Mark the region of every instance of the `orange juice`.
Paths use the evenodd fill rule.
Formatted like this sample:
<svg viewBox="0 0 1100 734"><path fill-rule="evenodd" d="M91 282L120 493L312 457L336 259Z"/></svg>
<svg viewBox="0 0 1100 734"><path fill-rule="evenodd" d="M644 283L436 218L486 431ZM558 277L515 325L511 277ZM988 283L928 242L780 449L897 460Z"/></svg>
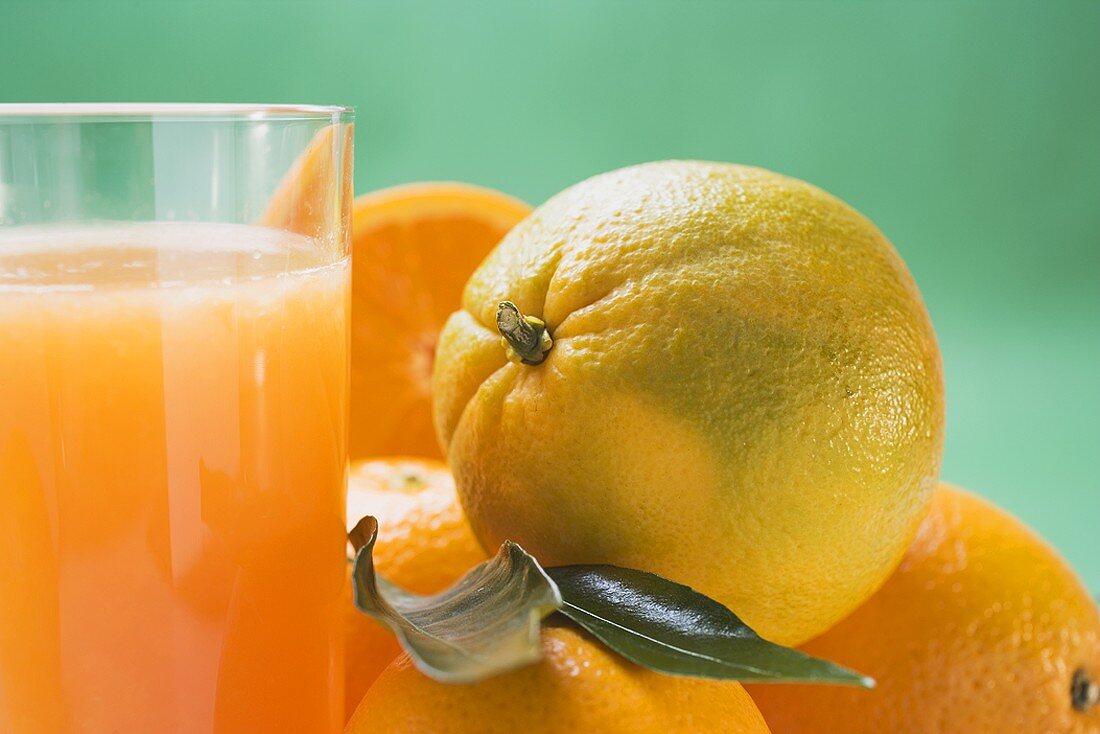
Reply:
<svg viewBox="0 0 1100 734"><path fill-rule="evenodd" d="M326 246L298 235L243 225L147 223L0 229L0 732L7 734L150 734L283 732L333 734L343 725L342 649L349 269Z"/></svg>

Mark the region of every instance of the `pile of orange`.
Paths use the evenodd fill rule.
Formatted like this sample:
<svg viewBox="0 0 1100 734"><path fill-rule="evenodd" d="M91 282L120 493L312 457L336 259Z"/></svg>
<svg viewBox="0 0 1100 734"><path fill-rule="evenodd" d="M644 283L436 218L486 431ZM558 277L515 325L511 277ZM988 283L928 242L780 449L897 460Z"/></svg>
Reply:
<svg viewBox="0 0 1100 734"><path fill-rule="evenodd" d="M380 731L417 734L593 731L600 732L891 733L1100 733L1100 619L1096 604L1058 554L1019 522L986 501L943 484L934 493L904 557L890 559L893 574L852 613L802 648L876 678L875 690L799 685L742 685L659 675L630 664L571 626L547 626L543 636L544 660L537 665L469 686L450 686L429 680L414 668L389 632L348 605L347 734ZM381 520L375 560L379 573L414 592L440 592L487 555L460 506L461 493L443 459L433 426L431 384L437 345L445 322L460 306L467 280L506 233L531 213L528 206L504 194L462 184L414 184L380 191L356 199L351 228L354 257L349 522L369 513ZM471 367L483 381L501 367L487 363ZM578 321L595 332L608 325Z"/></svg>
<svg viewBox="0 0 1100 734"><path fill-rule="evenodd" d="M399 186L362 196L354 201L351 226L353 261L350 456L348 515L351 524L367 513L379 519L379 540L373 557L380 574L417 594L440 592L485 557L459 507L451 474L440 461L441 453L432 427L430 387L436 345L442 325L458 303L467 277L508 230L531 211L523 202L492 190L460 183L426 183ZM375 679L400 651L394 635L349 605L345 688L349 716Z"/></svg>

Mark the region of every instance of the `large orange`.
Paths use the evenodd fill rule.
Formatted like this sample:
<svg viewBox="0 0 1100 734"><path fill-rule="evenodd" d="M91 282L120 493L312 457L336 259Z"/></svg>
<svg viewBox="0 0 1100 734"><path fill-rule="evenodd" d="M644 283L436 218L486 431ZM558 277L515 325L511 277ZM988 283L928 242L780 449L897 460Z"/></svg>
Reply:
<svg viewBox="0 0 1100 734"><path fill-rule="evenodd" d="M557 734L564 732L611 734L767 734L768 729L758 710L742 686L736 683L678 678L645 670L612 653L583 633L570 628L548 627L543 630L542 642L545 658L540 663L472 685L447 685L430 680L414 668L406 655L395 660L372 687L347 727L345 734L535 734Z"/></svg>
<svg viewBox="0 0 1100 734"><path fill-rule="evenodd" d="M530 212L528 204L493 190L457 183L421 183L395 187L360 196L354 203L352 221L353 279L350 454L353 458L398 454L441 458L432 423L429 390L438 335L449 314L459 306L463 287L470 274L507 231Z"/></svg>
<svg viewBox="0 0 1100 734"><path fill-rule="evenodd" d="M1096 603L1057 553L1016 519L981 498L941 484L930 513L900 567L880 591L841 624L804 647L808 652L832 659L877 678L877 688L868 691L816 686L753 686L751 691L776 734L881 734L1083 734L1100 732L1100 706L1096 705L1096 681L1100 680L1100 620Z"/></svg>
<svg viewBox="0 0 1100 734"><path fill-rule="evenodd" d="M445 465L434 460L413 458L392 458L353 463L349 477L348 517L351 524L369 513L379 520L379 536L373 556L378 572L389 580L414 592L425 594L439 592L451 585L472 567L486 558L474 537L458 504L453 480ZM394 634L357 610L348 600L346 656L346 711L350 715L374 680L401 650Z"/></svg>
<svg viewBox="0 0 1100 734"><path fill-rule="evenodd" d="M935 487L942 450L944 407L939 349L917 287L891 243L865 217L819 188L759 168L694 161L666 161L635 166L593 177L553 197L509 233L469 280L462 305L441 332L432 394L437 427L472 527L487 548L511 538L548 565L603 562L651 571L691 586L725 604L768 640L799 645L828 629L862 603L893 571L913 537ZM546 332L516 315L516 309L545 324Z"/></svg>

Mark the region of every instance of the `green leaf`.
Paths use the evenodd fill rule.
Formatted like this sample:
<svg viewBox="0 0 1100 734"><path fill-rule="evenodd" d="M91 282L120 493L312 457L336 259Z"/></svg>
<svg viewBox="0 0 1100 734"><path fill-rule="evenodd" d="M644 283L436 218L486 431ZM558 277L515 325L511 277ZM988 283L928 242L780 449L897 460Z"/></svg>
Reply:
<svg viewBox="0 0 1100 734"><path fill-rule="evenodd" d="M505 542L495 557L473 568L451 588L439 594L426 596L410 593L376 575L371 554L377 537L377 520L369 516L362 519L348 535L357 552L353 570L354 596L356 607L392 629L416 666L428 676L446 683L470 683L538 661L541 657L540 621L560 607L562 601L556 587L532 556L515 543Z"/></svg>
<svg viewBox="0 0 1100 734"><path fill-rule="evenodd" d="M546 569L558 586L563 600L561 612L627 659L655 671L676 675L756 682L810 682L873 687L873 680L827 661L764 640L722 604L690 588L653 574L609 565L575 565Z"/></svg>

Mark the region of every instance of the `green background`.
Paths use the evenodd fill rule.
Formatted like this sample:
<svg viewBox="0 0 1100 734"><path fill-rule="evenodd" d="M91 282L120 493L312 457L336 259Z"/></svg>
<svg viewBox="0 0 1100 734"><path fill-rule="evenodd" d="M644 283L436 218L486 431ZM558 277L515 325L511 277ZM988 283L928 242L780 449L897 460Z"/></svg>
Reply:
<svg viewBox="0 0 1100 734"><path fill-rule="evenodd" d="M949 421L943 477L990 496L1035 526L1071 559L1095 591L1100 586L1100 2L764 2L604 0L317 1L149 0L134 2L0 0L0 98L4 101L229 101L342 103L358 107L357 191L415 179L459 179L501 188L535 203L589 174L649 159L692 157L753 163L815 182L868 214L898 246L923 290L944 351Z"/></svg>

